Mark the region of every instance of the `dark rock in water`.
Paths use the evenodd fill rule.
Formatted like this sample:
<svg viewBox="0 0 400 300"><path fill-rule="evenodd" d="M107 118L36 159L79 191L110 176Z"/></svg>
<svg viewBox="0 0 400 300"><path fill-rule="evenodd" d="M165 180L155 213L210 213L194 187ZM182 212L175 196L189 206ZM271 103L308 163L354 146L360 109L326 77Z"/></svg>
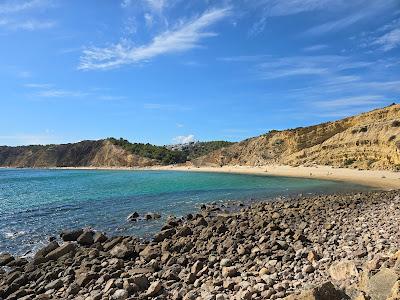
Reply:
<svg viewBox="0 0 400 300"><path fill-rule="evenodd" d="M145 215L145 219L148 220L152 220L161 218L161 215L157 213L148 213Z"/></svg>
<svg viewBox="0 0 400 300"><path fill-rule="evenodd" d="M61 257L69 253L71 253L75 252L77 246L75 245L77 244L70 243L66 243L52 251L46 255L46 258L53 260L56 260Z"/></svg>
<svg viewBox="0 0 400 300"><path fill-rule="evenodd" d="M11 254L7 253L2 253L4 254L0 254L0 267L7 265L9 263L14 260L14 258Z"/></svg>
<svg viewBox="0 0 400 300"><path fill-rule="evenodd" d="M86 230L78 237L77 241L80 245L89 246L91 246L94 242L93 235L94 237L94 232L90 230Z"/></svg>
<svg viewBox="0 0 400 300"><path fill-rule="evenodd" d="M133 221L133 222L137 221L138 216L139 218L139 213L135 212L131 214L127 217L128 222L129 221Z"/></svg>
<svg viewBox="0 0 400 300"><path fill-rule="evenodd" d="M60 235L63 241L77 241L77 240L82 233L83 233L83 229L79 229L75 230L70 230L62 231Z"/></svg>

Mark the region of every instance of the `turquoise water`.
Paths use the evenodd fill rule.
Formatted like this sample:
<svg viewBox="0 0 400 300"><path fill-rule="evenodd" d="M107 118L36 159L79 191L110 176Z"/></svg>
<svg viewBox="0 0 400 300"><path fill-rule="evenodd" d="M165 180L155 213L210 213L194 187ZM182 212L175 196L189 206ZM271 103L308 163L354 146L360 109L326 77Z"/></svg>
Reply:
<svg viewBox="0 0 400 300"><path fill-rule="evenodd" d="M0 252L5 251L22 254L38 247L51 236L55 236L63 229L90 227L104 231L109 235L118 234L124 235L131 234L148 237L160 228L164 219L169 215L183 216L190 212L195 212L201 203L231 200L249 201L253 199L261 199L275 196L302 193L323 193L366 190L368 188L352 184L308 179L230 174L159 171L132 171L68 170L10 169L0 169ZM133 210L142 214L148 212L160 212L163 217L160 221L152 221L133 223L126 222L126 218Z"/></svg>

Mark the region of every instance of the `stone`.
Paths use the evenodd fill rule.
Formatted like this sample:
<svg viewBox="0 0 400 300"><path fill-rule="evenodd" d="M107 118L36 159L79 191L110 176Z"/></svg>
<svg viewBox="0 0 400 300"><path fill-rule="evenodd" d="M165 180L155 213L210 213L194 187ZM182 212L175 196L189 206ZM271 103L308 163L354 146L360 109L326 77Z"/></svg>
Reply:
<svg viewBox="0 0 400 300"><path fill-rule="evenodd" d="M154 281L149 287L146 293L147 297L153 297L155 296L161 291L162 287L161 281Z"/></svg>
<svg viewBox="0 0 400 300"><path fill-rule="evenodd" d="M171 228L169 229L163 230L158 233L154 236L154 241L157 242L161 242L166 239L169 238L170 238L176 233L176 229L175 228Z"/></svg>
<svg viewBox="0 0 400 300"><path fill-rule="evenodd" d="M95 232L94 236L93 237L93 242L96 243L103 243L107 241L108 240L107 236L103 233L99 232Z"/></svg>
<svg viewBox="0 0 400 300"><path fill-rule="evenodd" d="M133 283L138 286L141 291L145 290L149 287L149 283L148 278L144 275L136 275L131 278L131 283Z"/></svg>
<svg viewBox="0 0 400 300"><path fill-rule="evenodd" d="M137 254L133 246L129 244L125 243L121 243L113 247L111 251L110 250L110 255L113 257L124 259L127 259L135 257Z"/></svg>
<svg viewBox="0 0 400 300"><path fill-rule="evenodd" d="M56 260L61 257L65 255L70 253L74 253L76 250L76 245L68 242L66 243L47 254L46 257L51 260Z"/></svg>
<svg viewBox="0 0 400 300"><path fill-rule="evenodd" d="M233 277L237 276L237 272L238 274L236 267L232 266L234 267L223 267L222 270L222 276L225 277Z"/></svg>
<svg viewBox="0 0 400 300"><path fill-rule="evenodd" d="M133 222L137 221L138 216L139 218L139 213L135 212L131 213L127 218L128 221L133 221Z"/></svg>
<svg viewBox="0 0 400 300"><path fill-rule="evenodd" d="M226 258L222 258L224 259L221 259L220 264L221 267L230 267L232 264L231 260Z"/></svg>
<svg viewBox="0 0 400 300"><path fill-rule="evenodd" d="M111 299L116 300L126 300L128 297L129 296L128 291L127 291L123 289L119 289L115 291L112 296Z"/></svg>
<svg viewBox="0 0 400 300"><path fill-rule="evenodd" d="M63 282L59 279L57 279L49 283L45 286L45 290L49 290L52 289L57 290L61 288L62 286L63 288Z"/></svg>
<svg viewBox="0 0 400 300"><path fill-rule="evenodd" d="M286 300L341 300L350 299L343 291L339 290L336 289L334 285L330 282L325 282L325 283L318 287L314 288L310 290L306 290L297 295L295 294L290 295L284 298Z"/></svg>
<svg viewBox="0 0 400 300"><path fill-rule="evenodd" d="M148 220L160 219L161 217L161 215L157 213L148 213L145 215L145 219Z"/></svg>
<svg viewBox="0 0 400 300"><path fill-rule="evenodd" d="M352 278L352 277L356 277L358 276L358 272L354 262L352 261L345 260L332 264L329 269L329 273L332 279L336 281L341 281Z"/></svg>
<svg viewBox="0 0 400 300"><path fill-rule="evenodd" d="M93 273L78 273L76 276L76 282L79 286L83 287L87 285L90 281L97 278L98 276L97 274Z"/></svg>
<svg viewBox="0 0 400 300"><path fill-rule="evenodd" d="M11 254L7 253L3 253L1 254L0 255L0 267L7 265L9 263L14 260L14 258Z"/></svg>
<svg viewBox="0 0 400 300"><path fill-rule="evenodd" d="M94 232L89 230L86 230L78 237L77 241L80 245L87 246L91 246L94 242L93 235L94 237Z"/></svg>
<svg viewBox="0 0 400 300"><path fill-rule="evenodd" d="M198 260L198 261L194 262L196 263L192 265L191 269L191 273L195 275L196 275L202 270L204 266L202 262Z"/></svg>
<svg viewBox="0 0 400 300"><path fill-rule="evenodd" d="M185 237L193 234L193 233L190 227L186 226L181 226L183 227L179 228L176 234L177 237Z"/></svg>
<svg viewBox="0 0 400 300"><path fill-rule="evenodd" d="M76 230L70 230L62 231L60 235L63 241L77 241L78 237L83 233L83 229L78 229Z"/></svg>
<svg viewBox="0 0 400 300"><path fill-rule="evenodd" d="M396 283L399 279L399 275L396 274L393 270L386 268L382 268L379 272L374 275L368 280L367 287L367 292L368 296L375 300L385 300L392 293L392 289Z"/></svg>
<svg viewBox="0 0 400 300"><path fill-rule="evenodd" d="M59 245L56 241L52 241L44 247L40 249L40 250L35 253L34 258L35 259L41 258L46 256L47 254L56 249L60 246Z"/></svg>

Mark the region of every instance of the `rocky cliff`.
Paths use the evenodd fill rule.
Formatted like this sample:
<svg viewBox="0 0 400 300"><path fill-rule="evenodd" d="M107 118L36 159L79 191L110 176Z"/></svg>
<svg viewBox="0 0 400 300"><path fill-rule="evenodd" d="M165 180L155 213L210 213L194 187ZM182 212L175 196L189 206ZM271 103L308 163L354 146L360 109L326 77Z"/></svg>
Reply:
<svg viewBox="0 0 400 300"><path fill-rule="evenodd" d="M156 160L136 155L129 152L115 145L108 140L100 140L98 141L83 141L78 143L55 145L47 145L43 146L39 145L15 147L4 146L0 147L0 166L7 167L104 167L123 166L127 167L138 166L149 166L159 164Z"/></svg>
<svg viewBox="0 0 400 300"><path fill-rule="evenodd" d="M274 164L280 164L296 166L301 165L330 165L338 167L348 167L364 169L385 169L398 170L400 166L400 105L393 105L337 121L325 123L318 125L281 131L272 131L263 135L245 140L226 148L220 149L193 161L195 165L201 166L220 165L243 165L254 166Z"/></svg>

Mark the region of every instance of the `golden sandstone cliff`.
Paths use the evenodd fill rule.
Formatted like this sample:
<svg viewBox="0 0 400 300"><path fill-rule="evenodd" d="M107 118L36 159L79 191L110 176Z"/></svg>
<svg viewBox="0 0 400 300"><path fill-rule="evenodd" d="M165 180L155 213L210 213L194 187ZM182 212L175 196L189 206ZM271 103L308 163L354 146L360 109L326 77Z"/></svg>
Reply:
<svg viewBox="0 0 400 300"><path fill-rule="evenodd" d="M337 121L325 123L313 126L280 131L272 131L263 135L245 140L228 147L220 149L193 161L193 165L200 166L242 165L255 166L277 164L297 166L302 165L331 165L337 167L346 167L364 169L383 169L396 170L400 169L400 105L393 105Z"/></svg>

